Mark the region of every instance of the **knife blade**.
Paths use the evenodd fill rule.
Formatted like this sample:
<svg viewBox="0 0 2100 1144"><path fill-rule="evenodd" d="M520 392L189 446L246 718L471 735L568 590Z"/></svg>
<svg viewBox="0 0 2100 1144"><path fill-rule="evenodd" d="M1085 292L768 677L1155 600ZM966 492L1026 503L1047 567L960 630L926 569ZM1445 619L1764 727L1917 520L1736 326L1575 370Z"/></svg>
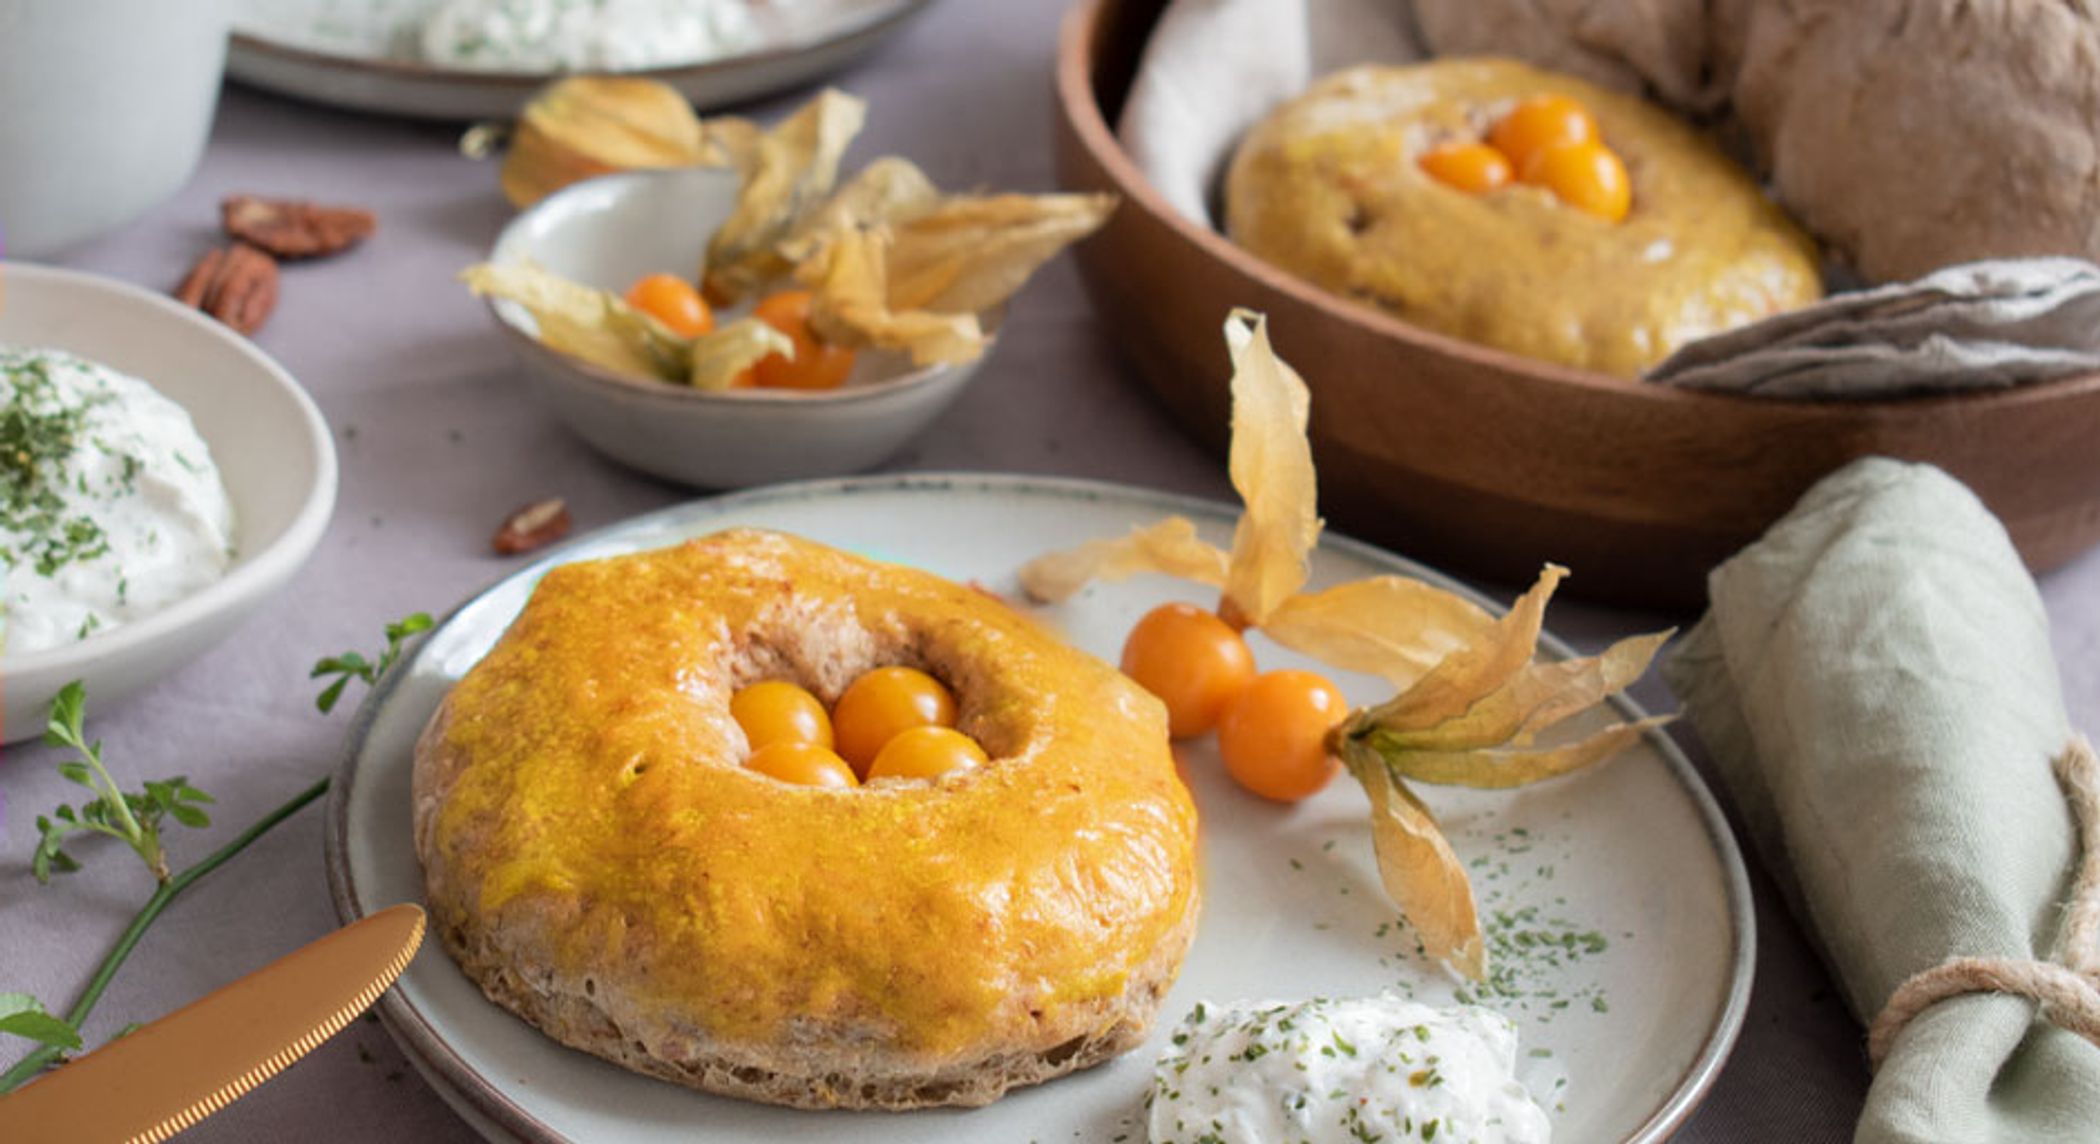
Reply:
<svg viewBox="0 0 2100 1144"><path fill-rule="evenodd" d="M382 910L323 937L169 1015L152 1022L0 1098L0 1136L12 1144L131 1142L146 1144L167 1139L240 1097L339 1031L380 996L407 966L421 942L426 919L420 906L405 904Z"/></svg>

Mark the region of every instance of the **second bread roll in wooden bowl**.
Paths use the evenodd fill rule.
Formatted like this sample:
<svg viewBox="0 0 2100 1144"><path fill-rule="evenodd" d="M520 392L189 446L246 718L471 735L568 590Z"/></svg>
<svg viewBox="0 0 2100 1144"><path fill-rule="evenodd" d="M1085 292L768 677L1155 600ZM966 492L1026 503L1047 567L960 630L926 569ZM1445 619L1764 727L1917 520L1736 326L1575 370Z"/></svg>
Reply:
<svg viewBox="0 0 2100 1144"><path fill-rule="evenodd" d="M1417 558L1510 583L1524 582L1546 558L1572 567L1569 593L1648 606L1694 607L1703 601L1705 571L1758 535L1819 478L1859 456L1878 454L1938 464L1971 486L2001 518L2032 568L2053 568L2100 538L2100 374L2008 391L1896 401L1820 403L1727 397L1641 384L1468 344L1350 302L1268 263L1170 207L1123 151L1113 132L1143 45L1163 6L1160 0L1083 0L1068 13L1059 46L1057 147L1061 180L1071 189L1116 192L1125 200L1103 231L1075 249L1098 315L1139 376L1196 437L1222 453L1228 429L1230 368L1216 328L1233 306L1265 311L1278 352L1300 370L1312 392L1310 433L1322 480L1321 504L1338 526Z"/></svg>

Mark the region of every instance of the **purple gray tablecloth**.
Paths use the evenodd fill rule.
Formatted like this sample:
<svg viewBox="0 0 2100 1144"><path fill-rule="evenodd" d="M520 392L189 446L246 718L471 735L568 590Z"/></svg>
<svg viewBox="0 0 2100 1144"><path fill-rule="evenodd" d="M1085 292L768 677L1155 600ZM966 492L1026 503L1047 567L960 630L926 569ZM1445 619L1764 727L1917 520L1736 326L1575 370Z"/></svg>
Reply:
<svg viewBox="0 0 2100 1144"><path fill-rule="evenodd" d="M414 610L442 611L511 567L486 546L499 519L534 498L564 495L582 530L688 498L690 492L626 472L592 453L522 392L510 350L452 275L484 252L508 213L491 168L458 157L453 129L348 115L229 88L202 168L178 199L62 261L160 289L171 285L216 235L218 198L243 191L356 203L379 213L381 232L353 257L285 270L281 308L257 340L310 390L335 430L343 471L341 501L320 552L296 582L226 644L146 694L96 714L92 726L115 764L137 778L182 771L218 797L222 828L249 821L333 768L348 715L316 715L305 670L319 654L373 646L382 622ZM1131 379L1089 309L1068 259L1047 268L1014 308L997 353L955 409L888 467L1076 474L1222 498L1230 495L1221 465L1185 439ZM839 82L869 99L872 121L857 154L905 153L947 187L1052 188L1050 55L1060 6L1031 0L944 4ZM1682 1140L1708 1142L1846 1140L1866 1086L1859 1036L1818 963L1755 871L1760 934L1755 999L1733 1058ZM92 1041L169 1010L333 928L321 860L321 813L308 810L186 896L149 935L90 1023ZM65 1006L150 887L137 863L102 846L85 872L43 889L28 874L36 813L72 796L41 748L7 748L0 775L0 990L29 990ZM379 1025L364 1020L185 1138L203 1141L468 1141L476 1137L410 1069ZM2043 581L2074 721L2100 732L2100 552L2092 553ZM1585 648L1658 624L1660 617L1557 604L1551 625ZM1635 690L1653 708L1676 704L1653 678Z"/></svg>

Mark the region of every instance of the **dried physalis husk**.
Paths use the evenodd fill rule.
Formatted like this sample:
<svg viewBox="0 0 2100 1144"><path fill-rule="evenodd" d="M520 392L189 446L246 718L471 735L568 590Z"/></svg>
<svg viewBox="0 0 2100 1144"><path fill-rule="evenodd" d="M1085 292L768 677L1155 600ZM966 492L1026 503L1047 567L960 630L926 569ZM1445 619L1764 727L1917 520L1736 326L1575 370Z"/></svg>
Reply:
<svg viewBox="0 0 2100 1144"><path fill-rule="evenodd" d="M1029 562L1019 572L1020 585L1030 598L1040 603L1060 603L1094 580L1117 582L1142 573L1161 573L1213 586L1223 586L1229 568L1226 554L1199 538L1192 522L1176 515L1133 530L1124 536L1090 541L1074 549L1052 553Z"/></svg>
<svg viewBox="0 0 2100 1144"><path fill-rule="evenodd" d="M618 170L724 164L731 156L706 146L707 134L684 96L668 86L650 80L601 76L578 76L560 80L539 93L524 108L515 127L500 178L505 198L522 210L569 183Z"/></svg>
<svg viewBox="0 0 2100 1144"><path fill-rule="evenodd" d="M936 208L895 224L889 266L888 303L894 311L925 310L940 313L984 313L1008 301L1042 265L1066 247L1092 233L1104 224L1118 201L1111 195L1050 194L1040 195L1007 194L990 196L957 196L942 201Z"/></svg>
<svg viewBox="0 0 2100 1144"><path fill-rule="evenodd" d="M653 317L633 307L614 294L570 281L532 262L470 265L459 277L477 296L505 299L523 306L537 322L537 339L550 348L618 373L652 377L668 381L682 381L690 363L689 343Z"/></svg>
<svg viewBox="0 0 2100 1144"><path fill-rule="evenodd" d="M693 340L691 348L691 362L686 381L696 389L719 391L731 388L740 376L767 357L779 355L792 361L795 356L794 341L776 328L757 318L745 318L718 328Z"/></svg>
<svg viewBox="0 0 2100 1144"><path fill-rule="evenodd" d="M1488 612L1465 598L1417 579L1396 575L1382 575L1289 596L1260 622L1260 630L1274 641L1340 669L1380 676L1396 687L1407 686L1451 653L1485 637L1496 621Z"/></svg>
<svg viewBox="0 0 2100 1144"><path fill-rule="evenodd" d="M1350 771L1361 783L1370 802L1374 853L1382 887L1416 932L1426 955L1447 965L1472 981L1486 978L1487 957L1475 899L1464 868L1426 805L1381 766L1349 761Z"/></svg>
<svg viewBox="0 0 2100 1144"><path fill-rule="evenodd" d="M823 244L835 234L913 219L931 212L942 202L941 192L917 166L902 158L887 156L875 159L840 186L819 206L805 215L776 247L784 258L798 265L819 253Z"/></svg>
<svg viewBox="0 0 2100 1144"><path fill-rule="evenodd" d="M1159 572L1224 587L1220 611L1246 626L1257 625L1293 596L1306 580L1306 561L1322 527L1315 511L1315 476L1305 435L1310 401L1302 379L1273 354L1262 315L1236 310L1227 319L1225 331L1235 370L1231 386L1234 407L1229 472L1244 505L1229 556L1197 538L1191 525L1174 517L1120 540L1092 542L1078 549L1037 558L1021 569L1023 584L1040 599L1062 599L1096 576L1118 579L1141 572ZM1057 595L1038 589L1054 585Z"/></svg>
<svg viewBox="0 0 2100 1144"><path fill-rule="evenodd" d="M536 321L538 340L554 350L617 373L719 390L728 388L739 374L761 359L776 353L793 358L793 341L773 327L754 319L744 319L697 338L683 337L613 293L575 283L533 263L475 264L459 276L477 295L511 300L526 308Z"/></svg>
<svg viewBox="0 0 2100 1144"><path fill-rule="evenodd" d="M1065 246L1100 226L1115 203L1112 197L1072 195L965 197L947 198L924 210L922 201L890 195L882 199L891 217L872 223L849 216L860 203L841 203L838 226L808 232L808 252L797 271L798 279L812 289L811 328L827 342L853 348L872 347L908 353L916 365L970 361L979 357L988 338L979 316L1006 302L1039 267Z"/></svg>
<svg viewBox="0 0 2100 1144"><path fill-rule="evenodd" d="M1410 702L1411 689L1388 703L1353 714L1337 735L1341 745L1378 758L1398 777L1439 784L1489 788L1513 788L1574 770L1605 758L1637 737L1646 726L1667 721L1616 722L1578 741L1545 747L1532 746L1538 735L1574 715L1589 710L1641 677L1671 631L1623 639L1597 656L1542 663L1528 661L1504 681L1479 695L1459 715L1433 716ZM1433 685L1434 672L1415 686Z"/></svg>
<svg viewBox="0 0 2100 1144"><path fill-rule="evenodd" d="M704 292L717 305L732 304L791 272L795 267L778 248L808 212L816 211L833 192L841 157L866 120L865 102L828 88L778 126L757 136L742 167L745 176L734 209L710 240L701 279Z"/></svg>
<svg viewBox="0 0 2100 1144"><path fill-rule="evenodd" d="M1230 570L1220 615L1243 626L1259 626L1307 581L1307 560L1323 527L1316 511L1316 478L1307 436L1310 397L1302 379L1273 353L1263 316L1239 309L1230 315L1224 329L1234 372L1231 383L1232 413L1229 473L1245 507L1235 529Z"/></svg>
<svg viewBox="0 0 2100 1144"><path fill-rule="evenodd" d="M1485 971L1476 909L1463 867L1403 780L1499 789L1526 785L1592 765L1618 752L1667 719L1615 722L1573 743L1533 747L1535 736L1567 718L1589 710L1640 677L1670 632L1624 639L1600 655L1550 663L1535 661L1544 607L1565 571L1548 565L1537 582L1480 640L1455 650L1392 701L1350 715L1329 740L1373 803L1373 835L1383 882L1433 955L1475 980Z"/></svg>
<svg viewBox="0 0 2100 1144"><path fill-rule="evenodd" d="M827 344L854 349L873 347L907 353L916 365L968 362L981 356L987 337L975 313L939 314L921 310L897 312L888 303L886 261L891 239L887 229L855 229L836 231L798 268L797 277L813 291L809 322L814 333Z"/></svg>
<svg viewBox="0 0 2100 1144"><path fill-rule="evenodd" d="M1629 638L1596 656L1541 664L1535 654L1546 604L1565 571L1549 564L1536 584L1499 620L1457 594L1401 576L1379 576L1304 593L1309 555L1320 534L1313 466L1306 438L1309 406L1305 385L1274 353L1260 316L1236 311L1225 328L1234 366L1231 477L1244 505L1229 556L1199 539L1188 521L1173 517L1123 536L1040 557L1021 569L1022 585L1039 601L1066 599L1089 581L1156 571L1223 588L1219 614L1336 667L1380 675L1402 690L1392 701L1349 716L1328 740L1371 800L1374 845L1382 884L1416 930L1427 953L1475 981L1486 975L1487 954L1467 873L1430 813L1403 780L1495 788L1523 785L1572 771L1609 757L1664 720L1616 721L1576 741L1538 747L1536 735L1589 710L1642 675L1669 633Z"/></svg>

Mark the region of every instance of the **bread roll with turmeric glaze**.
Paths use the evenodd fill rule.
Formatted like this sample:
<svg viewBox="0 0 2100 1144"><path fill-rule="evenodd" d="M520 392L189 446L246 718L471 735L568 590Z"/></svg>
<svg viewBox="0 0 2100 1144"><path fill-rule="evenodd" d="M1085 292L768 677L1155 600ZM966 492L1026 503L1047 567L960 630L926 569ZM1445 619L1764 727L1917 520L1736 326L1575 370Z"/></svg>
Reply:
<svg viewBox="0 0 2100 1144"><path fill-rule="evenodd" d="M1632 378L1687 342L1815 301L1822 292L1815 247L1732 161L1689 125L1643 100L1503 59L1444 59L1416 65L1361 67L1330 75L1259 123L1241 144L1227 177L1227 232L1250 251L1322 288L1439 332L1534 358ZM1572 208L1542 187L1516 184L1478 194L1441 183L1421 168L1421 156L1440 144L1481 139L1520 101L1543 96L1567 96L1586 108L1631 178L1631 212L1616 223Z"/></svg>
<svg viewBox="0 0 2100 1144"><path fill-rule="evenodd" d="M560 1041L653 1076L727 1095L808 1108L907 1108L988 1103L1008 1090L1098 1063L1141 1042L1189 944L1198 911L1194 808L1173 767L1162 706L1127 679L992 597L909 568L877 563L780 534L737 529L658 551L555 567L502 639L452 690L419 739L413 815L435 929L453 958L487 995ZM959 727L987 749L990 764L929 781L883 780L854 790L793 786L742 768L748 745L728 710L734 689L762 679L793 679L830 703L869 667L914 665L945 681L959 701Z"/></svg>

